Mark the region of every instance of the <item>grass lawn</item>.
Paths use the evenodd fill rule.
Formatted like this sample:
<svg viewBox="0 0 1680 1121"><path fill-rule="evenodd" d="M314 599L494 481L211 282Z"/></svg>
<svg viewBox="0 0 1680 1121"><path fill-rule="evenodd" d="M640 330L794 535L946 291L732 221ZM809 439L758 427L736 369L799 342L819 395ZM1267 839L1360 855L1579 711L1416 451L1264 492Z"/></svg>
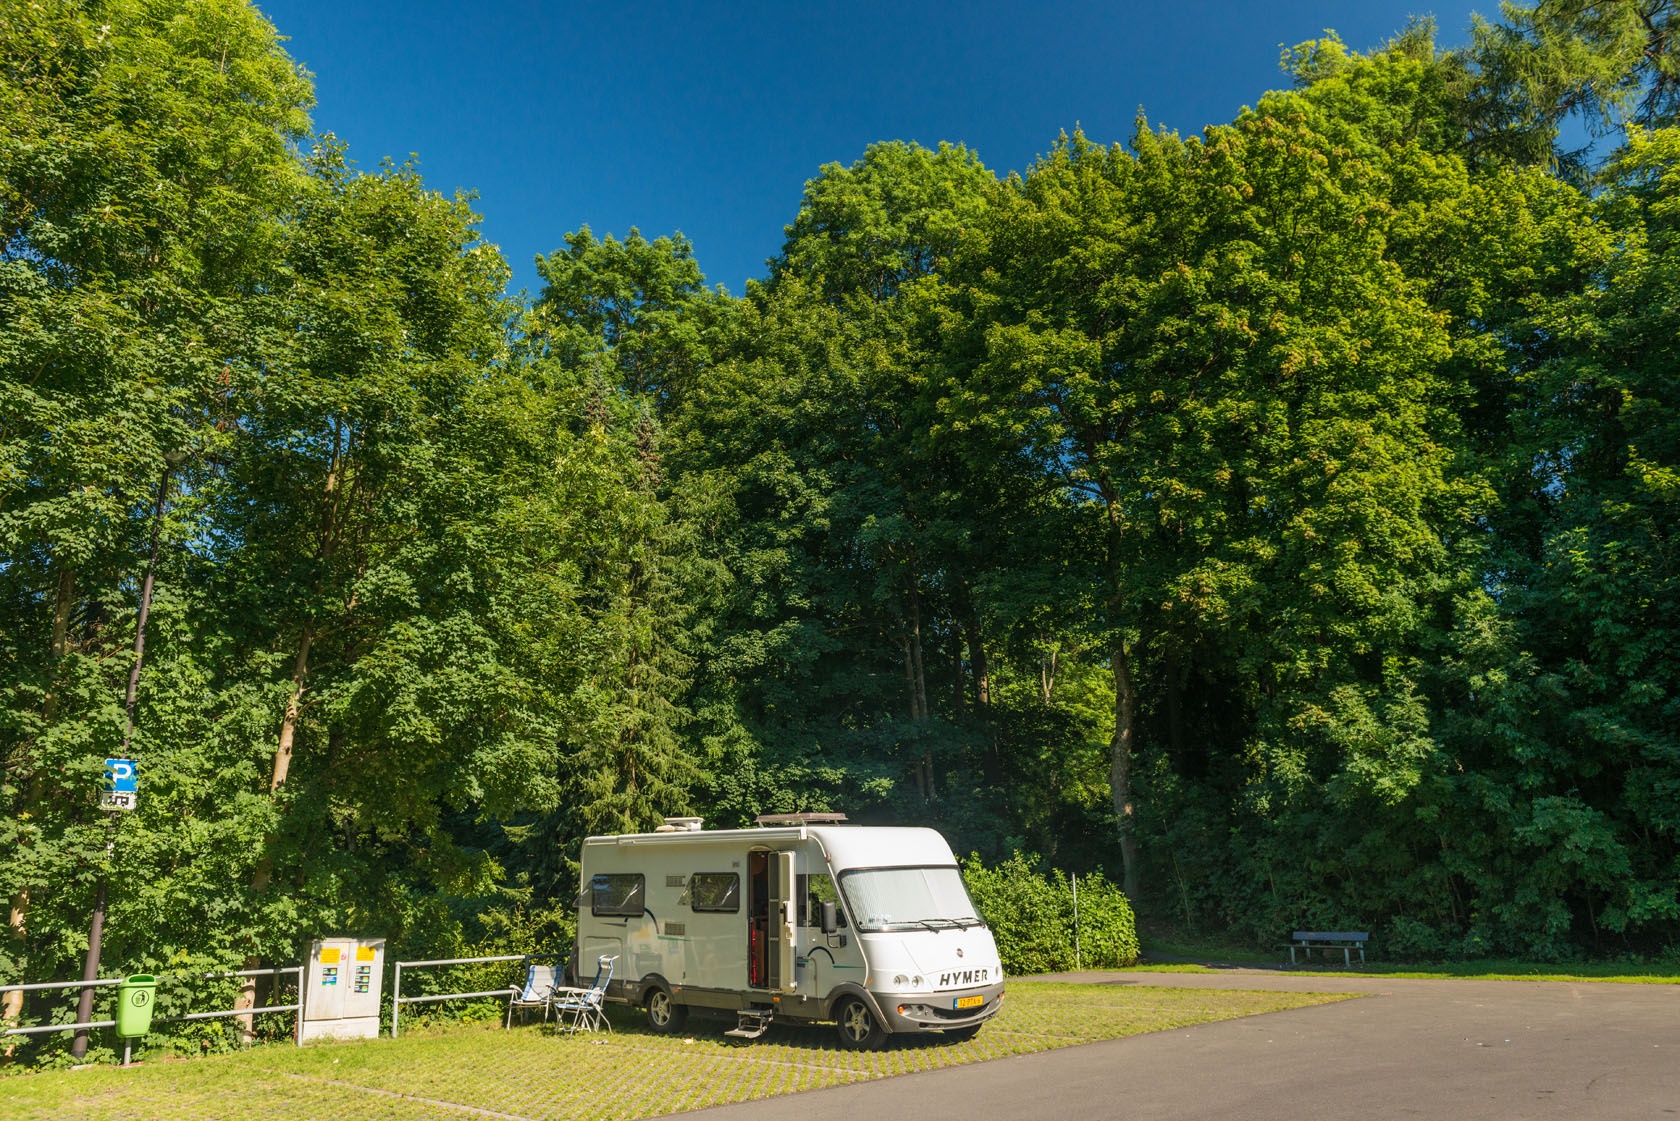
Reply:
<svg viewBox="0 0 1680 1121"><path fill-rule="evenodd" d="M740 1045L721 1036L733 1023L695 1017L682 1037L653 1036L628 1009L613 1009L614 1033L554 1037L536 1025L507 1031L485 1025L437 1028L386 1040L293 1047L275 1044L236 1055L35 1074L0 1079L0 1115L39 1120L260 1118L264 1121L498 1117L515 1119L641 1118L1334 1001L1332 995L1010 982L1004 1008L971 1042L949 1043L930 1037L894 1039L879 1053L841 1050L832 1027L776 1026L759 1041Z"/></svg>
<svg viewBox="0 0 1680 1121"><path fill-rule="evenodd" d="M1621 963L1540 964L1502 960L1483 960L1436 964L1409 964L1369 963L1353 968L1361 973L1404 978L1450 978L1543 981L1589 981L1644 984L1680 984L1680 965L1631 964Z"/></svg>
<svg viewBox="0 0 1680 1121"><path fill-rule="evenodd" d="M1495 980L1576 981L1653 984L1680 984L1680 961L1646 962L1535 963L1504 959L1487 959L1439 963L1400 963L1373 961L1351 967L1353 972L1394 977L1431 979L1444 978ZM1214 938L1194 940L1169 936L1142 938L1145 963L1132 969L1139 972L1213 972L1207 963L1243 966L1285 967L1293 972L1347 973L1350 969L1332 958L1328 964L1316 963L1287 966L1287 949L1268 952ZM1150 962L1152 956L1169 960Z"/></svg>

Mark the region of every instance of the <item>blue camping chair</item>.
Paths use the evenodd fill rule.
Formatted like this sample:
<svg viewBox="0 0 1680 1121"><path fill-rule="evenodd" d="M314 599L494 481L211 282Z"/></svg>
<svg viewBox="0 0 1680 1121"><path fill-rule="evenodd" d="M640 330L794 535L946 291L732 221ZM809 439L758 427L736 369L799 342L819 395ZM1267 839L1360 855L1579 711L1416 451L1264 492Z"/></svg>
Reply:
<svg viewBox="0 0 1680 1121"><path fill-rule="evenodd" d="M505 1027L511 1027L511 1018L515 1009L521 1010L522 1020L526 1011L533 1008L543 1008L545 1023L550 1012L552 997L558 981L559 966L551 964L547 965L530 964L523 987L509 989L510 996Z"/></svg>
<svg viewBox="0 0 1680 1121"><path fill-rule="evenodd" d="M588 988L562 987L554 989L551 1002L558 1030L572 1032L585 1030L596 1031L604 1026L610 1031L611 1025L604 1015L604 996L613 972L616 956L602 956L598 957L597 974Z"/></svg>

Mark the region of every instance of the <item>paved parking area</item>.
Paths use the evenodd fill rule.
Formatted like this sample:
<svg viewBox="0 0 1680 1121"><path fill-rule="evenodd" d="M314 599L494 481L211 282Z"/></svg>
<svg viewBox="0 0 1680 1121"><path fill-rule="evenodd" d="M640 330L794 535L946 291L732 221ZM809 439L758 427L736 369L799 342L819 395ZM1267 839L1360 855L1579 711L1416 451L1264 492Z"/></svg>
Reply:
<svg viewBox="0 0 1680 1121"><path fill-rule="evenodd" d="M105 1066L0 1078L0 1121L23 1117L35 1121L221 1121L258 1115L265 1121L412 1121L423 1118L453 1121L624 1121L964 1065L1131 1035L1174 1031L1217 1019L1253 1015L1341 1000L1321 994L1134 986L1016 983L998 1016L976 1037L962 1042L939 1036L905 1039L874 1053L844 1050L833 1027L773 1026L767 1037L743 1046L723 1036L733 1019L693 1017L686 1032L665 1037L647 1032L638 1011L609 1008L615 1031L558 1036L535 1025L503 1031L500 1020L412 1028L401 1038L294 1047L280 1044L202 1059L172 1059L160 1049L146 1052L147 1062L126 1070ZM799 1101L781 1098L796 1115Z"/></svg>
<svg viewBox="0 0 1680 1121"><path fill-rule="evenodd" d="M984 1121L1052 1116L1096 1119L1241 1119L1245 1121L1369 1121L1392 1118L1515 1121L1532 1119L1663 1118L1680 1116L1680 988L1672 985L1402 979L1339 973L1233 970L1212 974L1064 974L1059 979L1130 985L1365 993L1364 998L803 1094L795 1100L800 1121L854 1121L861 1116L942 1116ZM687 1116L748 1121L786 1116L790 1102L778 1099L704 1111Z"/></svg>

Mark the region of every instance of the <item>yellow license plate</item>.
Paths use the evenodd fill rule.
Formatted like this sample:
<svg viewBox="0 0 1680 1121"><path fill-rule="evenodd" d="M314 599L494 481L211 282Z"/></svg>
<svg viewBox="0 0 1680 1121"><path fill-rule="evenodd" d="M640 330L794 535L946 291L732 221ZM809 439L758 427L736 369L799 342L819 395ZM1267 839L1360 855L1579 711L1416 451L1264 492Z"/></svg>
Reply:
<svg viewBox="0 0 1680 1121"><path fill-rule="evenodd" d="M973 995L953 999L953 1009L964 1009L981 1007L984 1003L984 999L983 995Z"/></svg>

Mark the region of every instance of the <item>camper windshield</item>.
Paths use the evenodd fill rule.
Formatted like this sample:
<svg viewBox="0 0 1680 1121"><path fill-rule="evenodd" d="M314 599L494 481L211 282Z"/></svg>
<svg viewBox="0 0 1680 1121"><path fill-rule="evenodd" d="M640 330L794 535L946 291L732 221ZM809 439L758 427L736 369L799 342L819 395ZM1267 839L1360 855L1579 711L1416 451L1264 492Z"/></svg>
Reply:
<svg viewBox="0 0 1680 1121"><path fill-rule="evenodd" d="M841 873L840 883L851 913L859 928L864 931L961 928L984 925L968 896L956 866L852 870Z"/></svg>

